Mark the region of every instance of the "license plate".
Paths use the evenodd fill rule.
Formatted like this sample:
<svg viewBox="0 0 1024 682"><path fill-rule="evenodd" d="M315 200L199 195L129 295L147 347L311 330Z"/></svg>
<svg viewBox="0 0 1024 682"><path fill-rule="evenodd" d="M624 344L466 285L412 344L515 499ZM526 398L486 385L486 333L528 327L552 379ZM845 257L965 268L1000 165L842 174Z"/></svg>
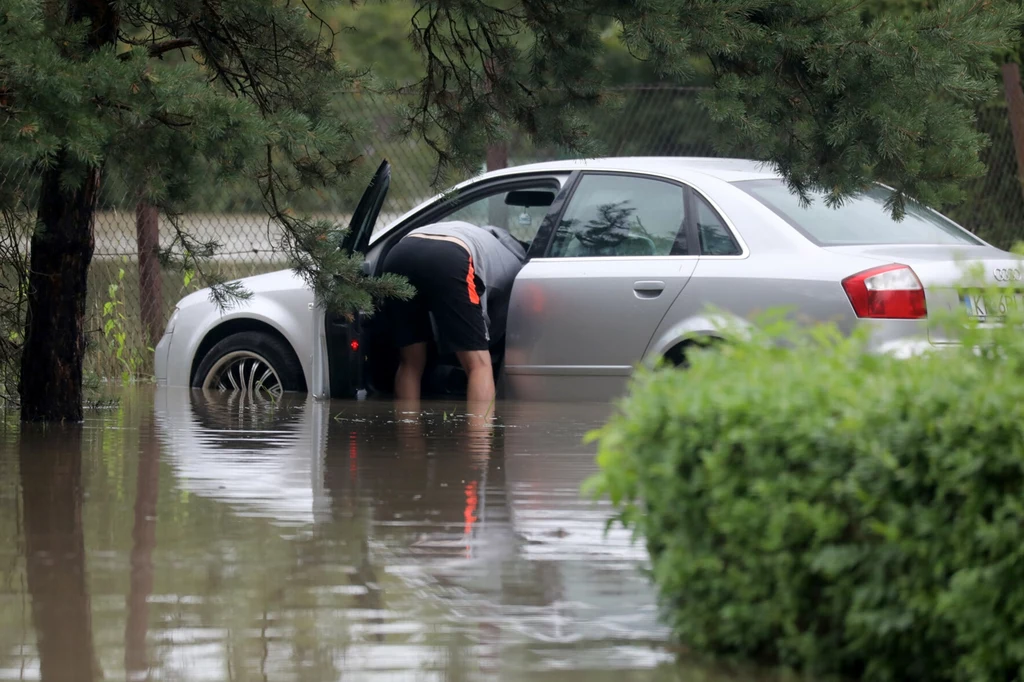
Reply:
<svg viewBox="0 0 1024 682"><path fill-rule="evenodd" d="M970 316L983 320L991 316L996 317L1006 316L1007 312L1024 310L1024 291L1012 291L1002 294L985 296L980 295L962 294L962 300Z"/></svg>

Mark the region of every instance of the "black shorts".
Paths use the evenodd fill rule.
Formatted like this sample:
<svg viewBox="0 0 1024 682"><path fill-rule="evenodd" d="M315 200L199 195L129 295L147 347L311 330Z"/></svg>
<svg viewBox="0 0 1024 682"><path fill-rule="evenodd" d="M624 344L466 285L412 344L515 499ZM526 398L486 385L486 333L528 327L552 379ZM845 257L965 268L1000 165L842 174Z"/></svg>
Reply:
<svg viewBox="0 0 1024 682"><path fill-rule="evenodd" d="M433 336L430 314L434 316L443 350L456 352L460 351L489 350L486 321L481 303L486 288L474 269L471 255L466 249L454 242L428 238L406 237L392 248L384 260L383 271L405 276L416 289L416 295L408 301L389 300L384 307L385 315L395 345L400 348L417 343L428 342Z"/></svg>

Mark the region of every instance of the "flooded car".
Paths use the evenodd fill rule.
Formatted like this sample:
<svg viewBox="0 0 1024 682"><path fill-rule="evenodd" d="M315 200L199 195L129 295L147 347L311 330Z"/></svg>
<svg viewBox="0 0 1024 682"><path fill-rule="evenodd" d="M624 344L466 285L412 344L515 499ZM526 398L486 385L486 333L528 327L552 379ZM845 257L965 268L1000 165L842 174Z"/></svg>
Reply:
<svg viewBox="0 0 1024 682"><path fill-rule="evenodd" d="M778 175L752 160L685 158L611 158L526 165L483 174L414 209L382 230L374 228L389 185L390 167L384 162L362 198L341 248L366 255L366 273L377 274L389 249L413 228L447 219L507 229L524 247L528 256L506 300L489 304L505 333L493 339L491 351L500 396L529 400L604 400L621 394L637 364L663 358L680 364L694 339L719 334L722 321L745 325L758 313L774 307L789 307L804 321L835 321L843 331L869 326L873 351L909 354L943 344L927 330L928 312L967 305L972 314L983 314L969 298L965 302L953 286L966 263L982 263L993 281L1012 288L1013 256L987 244L933 210L911 202L902 221L893 221L885 204L890 192L877 186L847 199L840 208L828 208L820 194L806 207ZM398 358L374 318L345 320L315 308L311 290L289 270L241 280L254 297L223 313L202 290L180 301L156 350L156 375L161 384L235 391L300 392L342 398L391 393ZM424 389L436 396L459 396L466 379L454 356L432 352ZM720 318L708 314L708 305L720 311Z"/></svg>

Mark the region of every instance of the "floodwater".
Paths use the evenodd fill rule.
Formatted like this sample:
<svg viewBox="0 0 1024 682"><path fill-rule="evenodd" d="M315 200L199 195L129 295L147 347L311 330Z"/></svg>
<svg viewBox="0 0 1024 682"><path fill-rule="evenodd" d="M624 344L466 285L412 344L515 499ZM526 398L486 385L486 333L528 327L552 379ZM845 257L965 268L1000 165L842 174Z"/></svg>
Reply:
<svg viewBox="0 0 1024 682"><path fill-rule="evenodd" d="M123 394L113 408L90 410L83 426L44 429L0 422L0 680L305 680L704 680L718 682L754 678L682 660L658 620L653 592L643 574L645 551L619 527L605 534L609 506L580 497L580 483L595 471L592 445L582 445L583 435L603 422L612 409L607 405L498 404L493 424L484 427L459 415L459 404L424 404L420 413L402 413L384 402L327 403L292 397L273 407L253 407L188 391L144 390Z"/></svg>

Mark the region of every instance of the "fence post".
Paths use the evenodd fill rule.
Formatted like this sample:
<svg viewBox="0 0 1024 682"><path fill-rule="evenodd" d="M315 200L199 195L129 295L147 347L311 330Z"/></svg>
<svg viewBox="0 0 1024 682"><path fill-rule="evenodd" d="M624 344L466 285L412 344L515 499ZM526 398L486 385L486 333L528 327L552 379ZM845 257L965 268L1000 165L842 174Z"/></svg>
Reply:
<svg viewBox="0 0 1024 682"><path fill-rule="evenodd" d="M1009 62L1002 65L1002 75L1008 116L1013 140L1018 172L1018 183L1024 183L1024 93L1022 89L1019 68L1016 63ZM1024 191L1024 184L1020 184L1023 193Z"/></svg>
<svg viewBox="0 0 1024 682"><path fill-rule="evenodd" d="M163 301L160 268L158 257L159 237L159 215L157 209L144 200L140 200L136 206L136 228L139 278L139 293L140 315L150 346L155 346L163 334Z"/></svg>

